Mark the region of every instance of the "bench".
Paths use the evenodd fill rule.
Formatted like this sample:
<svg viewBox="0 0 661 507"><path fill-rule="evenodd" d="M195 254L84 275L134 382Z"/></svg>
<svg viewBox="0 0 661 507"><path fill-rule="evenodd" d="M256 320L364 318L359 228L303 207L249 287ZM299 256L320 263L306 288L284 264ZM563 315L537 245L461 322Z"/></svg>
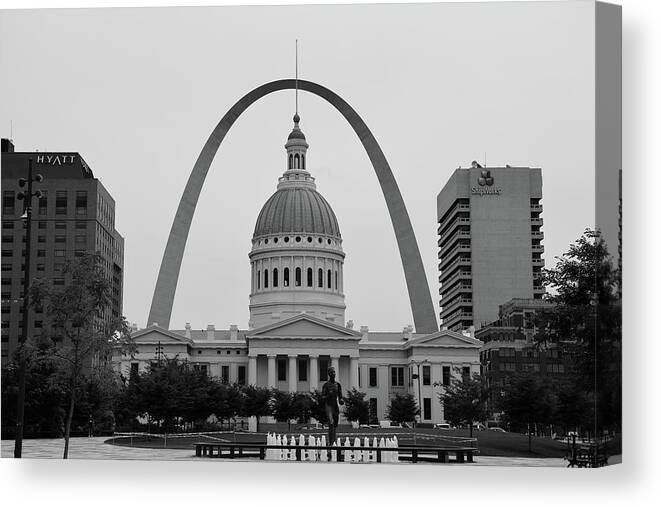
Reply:
<svg viewBox="0 0 661 507"><path fill-rule="evenodd" d="M567 467L592 468L606 466L608 463L608 455L601 453L597 447L590 447L588 448L582 448L574 449L570 455L565 458L568 462Z"/></svg>
<svg viewBox="0 0 661 507"><path fill-rule="evenodd" d="M244 443L240 442L224 443L212 443L204 442L195 444L196 457L225 458L229 459L254 457L264 461L266 454L266 450L295 450L296 461L302 461L302 450L327 451L337 451L337 462L345 462L345 451L367 451L376 453L376 463L382 462L382 453L396 451L399 455L399 460L416 462L427 461L445 463L473 463L473 455L477 452L477 448L469 447L402 446L395 448L359 446L340 447L334 446L286 445L272 445L257 443ZM455 460L450 460L451 455Z"/></svg>

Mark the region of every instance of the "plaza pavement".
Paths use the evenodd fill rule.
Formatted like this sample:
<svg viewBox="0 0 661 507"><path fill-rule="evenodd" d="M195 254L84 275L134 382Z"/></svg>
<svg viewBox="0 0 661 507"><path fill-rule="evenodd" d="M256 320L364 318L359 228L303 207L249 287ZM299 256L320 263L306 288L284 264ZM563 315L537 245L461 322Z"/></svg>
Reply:
<svg viewBox="0 0 661 507"><path fill-rule="evenodd" d="M158 449L136 448L106 444L107 437L77 437L70 440L69 458L74 459L106 459L129 460L205 460L213 462L219 462L222 460L212 460L208 458L195 458L193 449ZM475 463L466 463L462 465L448 464L444 466L510 466L565 467L567 462L560 458L493 457L489 456L475 456ZM64 443L64 439L26 439L23 443L23 457L29 459L61 459ZM1 440L1 457L10 459L13 455L14 440ZM414 464L409 462L401 462L407 465L421 465L425 463ZM252 458L244 461L257 461Z"/></svg>

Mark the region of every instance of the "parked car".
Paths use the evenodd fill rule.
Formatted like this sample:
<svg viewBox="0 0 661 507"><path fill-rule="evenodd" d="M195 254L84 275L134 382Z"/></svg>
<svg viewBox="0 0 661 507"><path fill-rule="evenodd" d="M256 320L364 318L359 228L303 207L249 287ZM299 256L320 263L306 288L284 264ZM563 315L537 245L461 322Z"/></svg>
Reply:
<svg viewBox="0 0 661 507"><path fill-rule="evenodd" d="M501 432L503 433L507 431L500 427L491 427L490 426L489 431Z"/></svg>
<svg viewBox="0 0 661 507"><path fill-rule="evenodd" d="M435 429L449 430L453 429L451 425L448 423L437 423L433 425L434 430Z"/></svg>

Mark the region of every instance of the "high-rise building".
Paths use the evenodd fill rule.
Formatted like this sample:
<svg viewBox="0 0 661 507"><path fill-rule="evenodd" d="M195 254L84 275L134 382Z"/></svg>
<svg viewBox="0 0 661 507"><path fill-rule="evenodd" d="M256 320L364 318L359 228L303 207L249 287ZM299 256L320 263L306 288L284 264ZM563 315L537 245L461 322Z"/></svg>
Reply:
<svg viewBox="0 0 661 507"><path fill-rule="evenodd" d="M541 169L525 167L484 167L474 161L471 168L456 169L437 197L439 278L442 328L458 331L472 327L479 328L485 323L498 320L499 303L512 298L541 298L544 293L540 278L540 272L544 265L542 239L542 184Z"/></svg>
<svg viewBox="0 0 661 507"><path fill-rule="evenodd" d="M7 361L16 347L22 331L22 305L25 250L26 240L25 222L21 217L24 211L24 201L18 200L16 195L23 189L19 187L18 180L27 177L29 159L33 160L33 173L43 175L43 181L34 184L34 190L41 190L43 197L32 201L31 276L49 279L56 285L65 283L61 271L66 261L87 252L96 252L101 255L105 272L112 285L111 303L103 312L104 319L121 316L122 312L124 238L115 229L115 201L94 174L78 152L15 152L12 141L2 139L1 165L2 173L2 362ZM36 309L30 309L28 336L41 333L46 325L44 315Z"/></svg>

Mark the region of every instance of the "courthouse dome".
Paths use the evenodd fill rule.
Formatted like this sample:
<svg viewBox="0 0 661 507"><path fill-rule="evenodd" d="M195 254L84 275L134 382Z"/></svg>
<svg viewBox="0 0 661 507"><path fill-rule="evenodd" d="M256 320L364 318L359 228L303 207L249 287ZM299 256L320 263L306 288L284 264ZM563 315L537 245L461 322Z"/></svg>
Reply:
<svg viewBox="0 0 661 507"><path fill-rule="evenodd" d="M321 194L312 188L302 187L287 187L277 190L265 203L258 217L254 232L254 237L278 234L310 234L330 236L340 238L340 232L337 219L330 205Z"/></svg>

